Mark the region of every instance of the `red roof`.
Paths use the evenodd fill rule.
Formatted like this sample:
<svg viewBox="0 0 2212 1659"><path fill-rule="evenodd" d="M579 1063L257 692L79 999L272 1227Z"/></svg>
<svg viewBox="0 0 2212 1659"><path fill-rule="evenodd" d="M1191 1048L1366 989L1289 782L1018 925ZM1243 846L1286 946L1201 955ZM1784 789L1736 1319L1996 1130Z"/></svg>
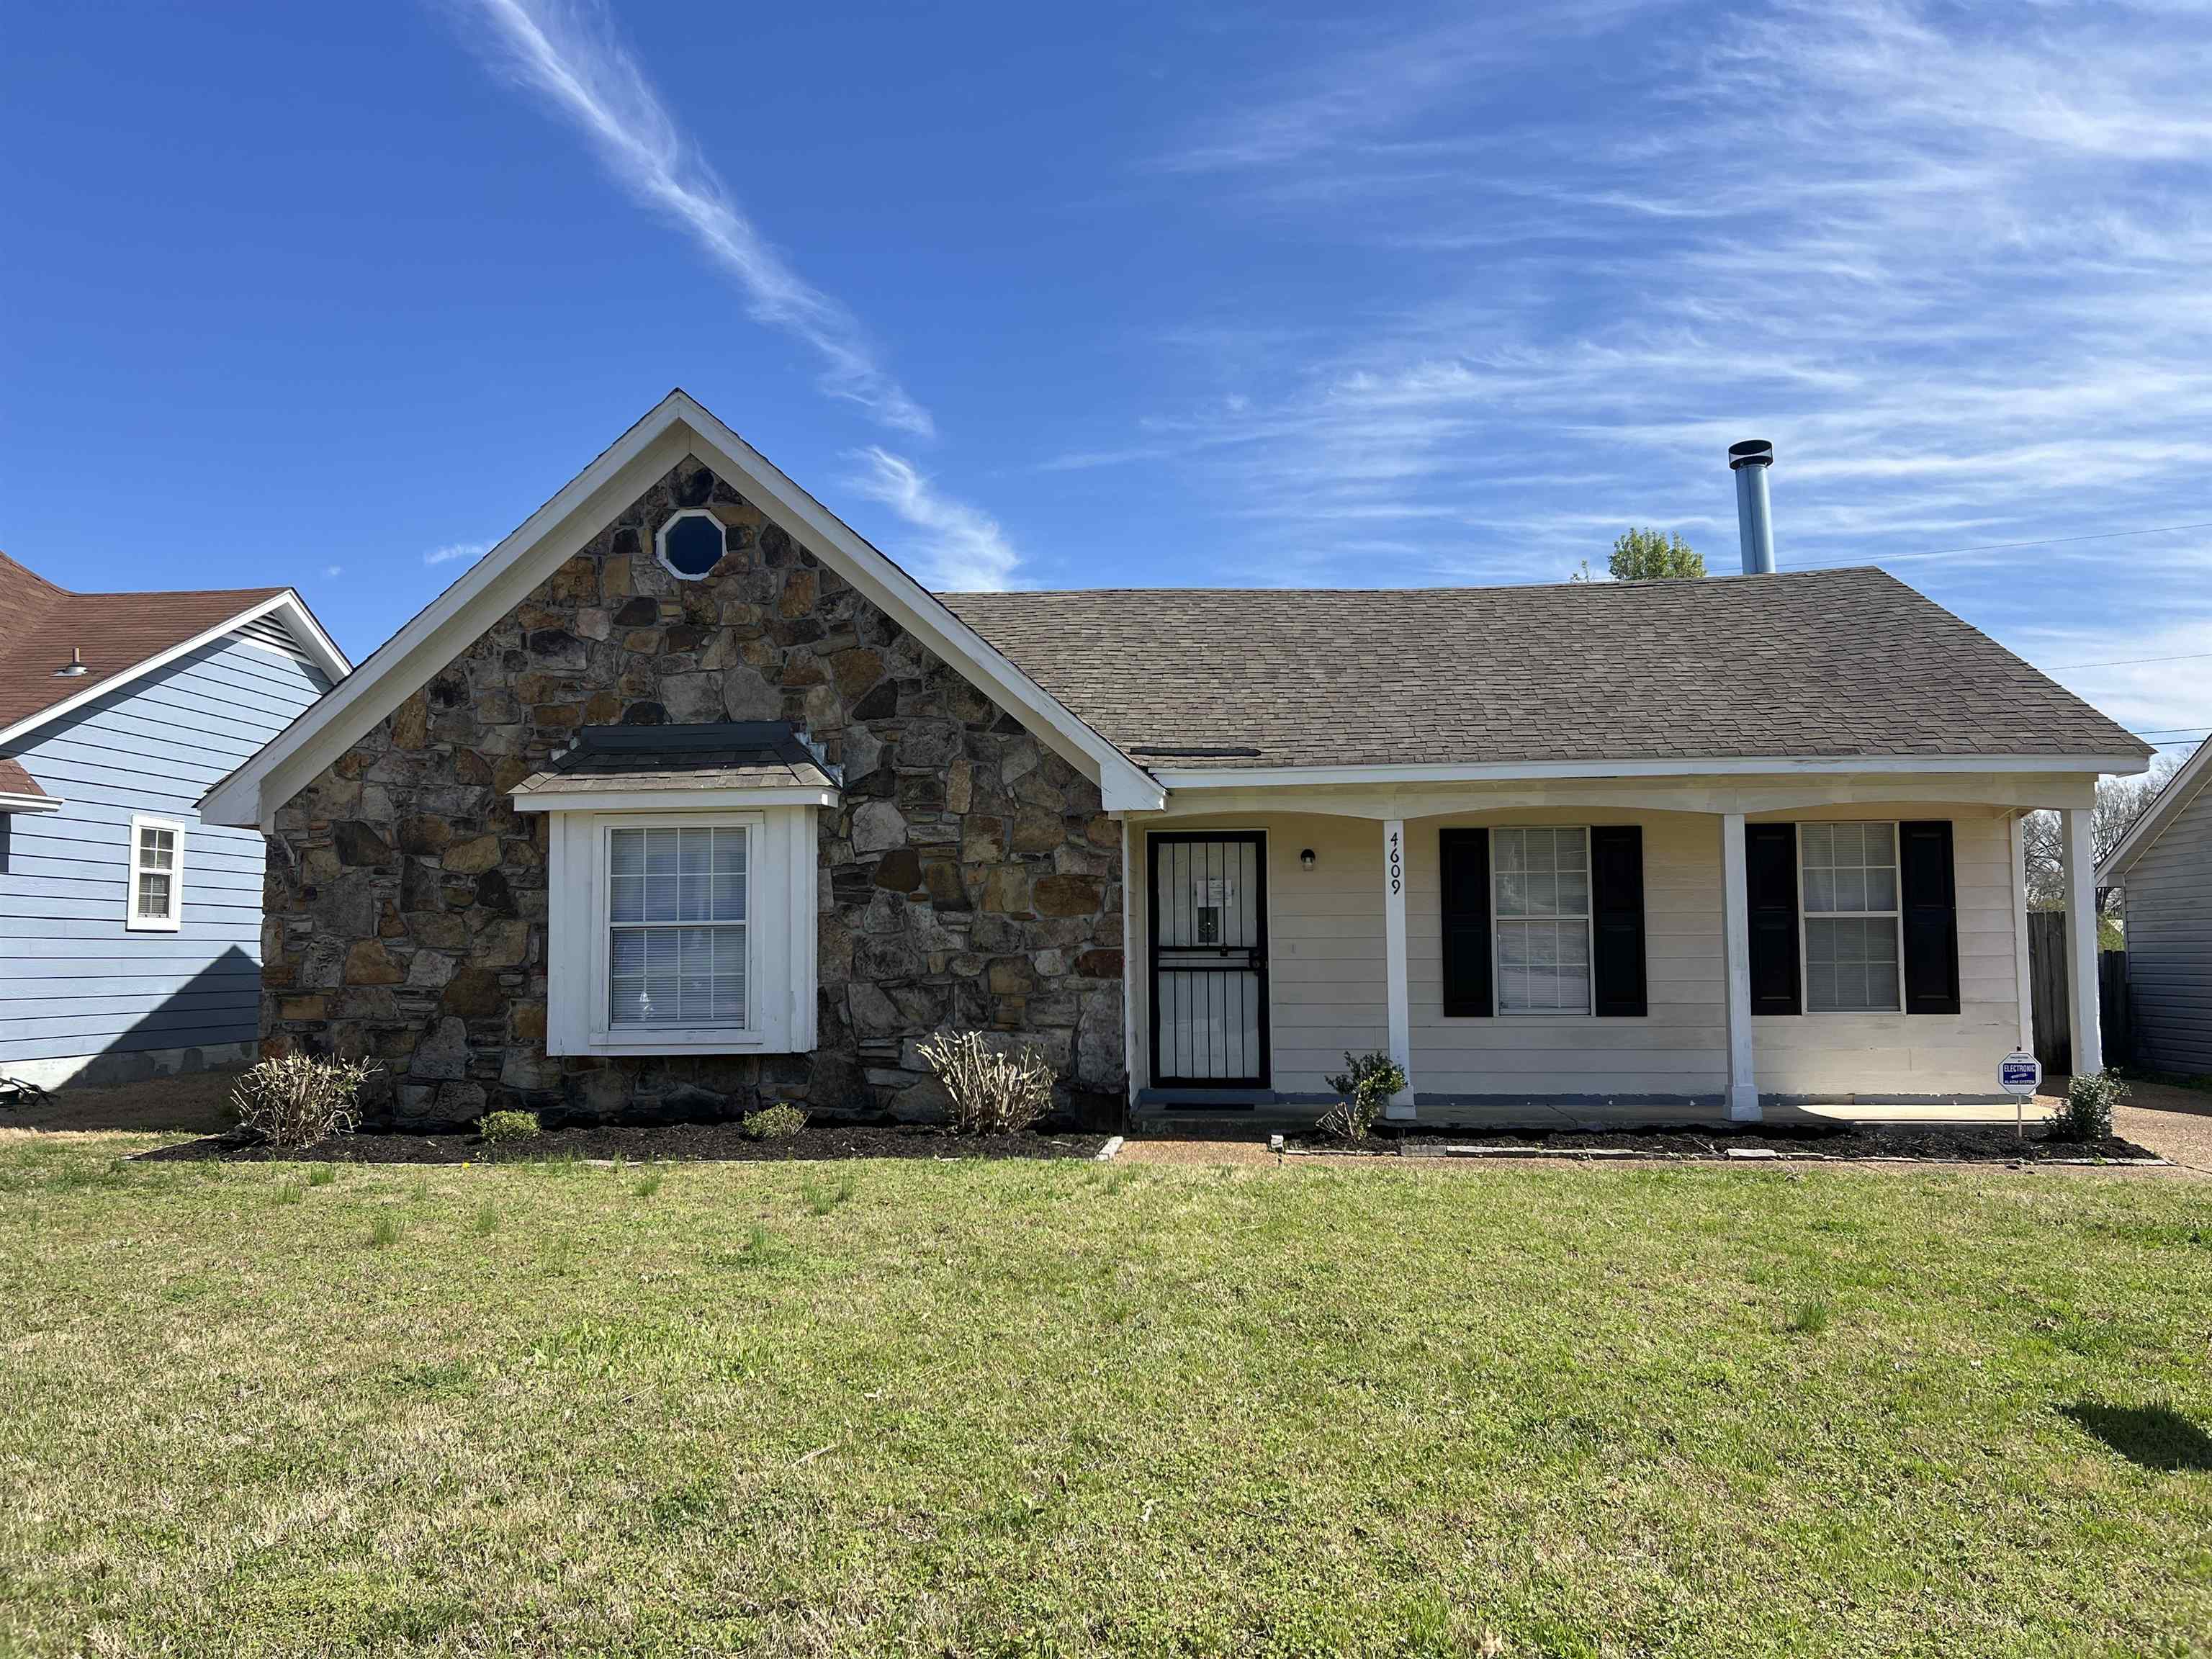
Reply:
<svg viewBox="0 0 2212 1659"><path fill-rule="evenodd" d="M0 796L45 797L46 793L17 761L0 756Z"/></svg>
<svg viewBox="0 0 2212 1659"><path fill-rule="evenodd" d="M286 592L285 588L84 594L70 592L0 553L0 731L72 698ZM74 649L88 672L80 676L60 676L56 672L70 662Z"/></svg>

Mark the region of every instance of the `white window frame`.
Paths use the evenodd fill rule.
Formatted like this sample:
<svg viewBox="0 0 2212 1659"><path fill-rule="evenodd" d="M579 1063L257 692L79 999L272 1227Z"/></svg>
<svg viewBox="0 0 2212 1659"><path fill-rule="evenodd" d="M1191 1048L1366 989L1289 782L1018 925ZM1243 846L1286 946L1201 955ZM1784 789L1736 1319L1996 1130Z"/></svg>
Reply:
<svg viewBox="0 0 2212 1659"><path fill-rule="evenodd" d="M1492 825L1489 903L1492 936L1492 1007L1500 1018L1593 1018L1595 994L1594 882L1589 850L1589 826L1570 824ZM1502 862L1498 842L1502 834L1576 832L1582 836L1584 854L1585 905L1581 917L1585 936L1586 995L1583 1008L1510 1008L1505 1006L1502 941L1504 927L1510 923L1529 921L1571 922L1578 918L1564 915L1547 917L1505 917L1500 910L1498 895Z"/></svg>
<svg viewBox="0 0 2212 1659"><path fill-rule="evenodd" d="M757 978L762 965L752 916L753 874L765 823L760 814L732 814L712 823L653 823L608 817L595 829L593 969L595 981L592 1031L601 1041L672 1037L687 1046L705 1038L738 1037L754 1028ZM745 917L742 923L745 945L745 1000L741 1018L736 1022L617 1024L614 1016L611 935L617 925L611 915L612 839L617 831L642 831L656 828L735 830L744 834L745 844ZM730 923L651 924L656 928L679 926L728 927Z"/></svg>
<svg viewBox="0 0 2212 1659"><path fill-rule="evenodd" d="M131 814L129 823L125 923L127 931L176 933L180 930L184 896L186 842L190 826L185 822L150 814ZM141 873L167 873L170 877L170 902L167 915L156 917L142 916L138 906L138 890ZM147 829L171 831L174 838L171 868L166 872L152 872L142 862L143 831Z"/></svg>
<svg viewBox="0 0 2212 1659"><path fill-rule="evenodd" d="M1904 1013L1905 991L1901 848L1899 822L1893 820L1823 820L1796 821L1795 827L1796 864L1801 1004L1805 1016L1850 1018ZM1876 920L1893 916L1898 1000L1894 1006L1886 1008L1816 1010L1812 1007L1808 923L1816 917L1824 920ZM1886 828L1889 830L1896 902L1893 910L1835 911L1809 912L1805 901L1805 870L1804 831L1810 827Z"/></svg>
<svg viewBox="0 0 2212 1659"><path fill-rule="evenodd" d="M812 805L778 805L750 810L631 811L555 811L549 813L550 873L547 1048L549 1054L676 1054L805 1052L814 1045L817 878ZM610 863L613 829L735 828L747 832L746 1024L617 1026L611 1018Z"/></svg>
<svg viewBox="0 0 2212 1659"><path fill-rule="evenodd" d="M691 519L704 519L714 525L720 537L726 529L717 516L704 507L680 509L660 526L654 534L656 560L667 573L677 580L684 581L704 580L713 569L695 574L678 570L669 559L666 544L669 533L678 525Z"/></svg>

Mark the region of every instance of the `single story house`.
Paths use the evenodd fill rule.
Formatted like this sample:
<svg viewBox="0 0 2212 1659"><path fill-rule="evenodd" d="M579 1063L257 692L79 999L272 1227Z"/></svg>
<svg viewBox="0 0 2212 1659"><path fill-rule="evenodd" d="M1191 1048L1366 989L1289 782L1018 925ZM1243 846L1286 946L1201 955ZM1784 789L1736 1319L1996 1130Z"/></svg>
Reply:
<svg viewBox="0 0 2212 1659"><path fill-rule="evenodd" d="M1668 1102L1749 1119L1777 1098L1973 1100L1996 1097L1998 1061L2028 1039L2021 814L2061 810L2083 894L2095 778L2144 768L2143 744L1962 622L1878 570L1842 569L1657 583L1381 592L1173 590L931 594L686 394L675 392L202 804L209 818L271 836L264 979L267 1043L376 1058L402 1121L463 1121L496 1103L597 1115L729 1111L785 1098L819 1109L927 1113L939 1099L915 1044L947 1025L1024 1036L1050 1056L1077 1106L1321 1102L1344 1051L1389 1050L1412 1079L1395 1109L1440 1118L1491 1102Z"/></svg>
<svg viewBox="0 0 2212 1659"><path fill-rule="evenodd" d="M2100 865L2095 880L2100 887L2121 889L2124 918L2129 1012L2135 1062L2144 1068L2190 1075L2212 1074L2212 740L2206 741L2168 781L2145 812Z"/></svg>
<svg viewBox="0 0 2212 1659"><path fill-rule="evenodd" d="M71 1082L110 1082L250 1060L258 1042L263 838L252 830L202 823L196 804L205 789L249 757L347 672L348 663L291 588L162 592L75 593L0 555L0 1076L51 1088Z"/></svg>

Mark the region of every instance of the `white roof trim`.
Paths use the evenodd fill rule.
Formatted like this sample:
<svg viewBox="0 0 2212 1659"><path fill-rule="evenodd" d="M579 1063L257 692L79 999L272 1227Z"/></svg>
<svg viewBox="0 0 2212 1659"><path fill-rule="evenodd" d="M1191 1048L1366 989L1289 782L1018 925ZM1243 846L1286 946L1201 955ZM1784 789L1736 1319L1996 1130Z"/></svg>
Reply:
<svg viewBox="0 0 2212 1659"><path fill-rule="evenodd" d="M489 551L340 684L204 798L202 817L218 823L269 826L276 807L446 665L661 474L693 453L942 658L957 666L1073 764L1098 779L1108 810L1158 810L1165 798L1158 782L978 635L898 566L845 525L684 392L673 391L519 527Z"/></svg>
<svg viewBox="0 0 2212 1659"><path fill-rule="evenodd" d="M29 814L58 811L65 803L64 799L45 794L31 795L11 793L0 793L0 813Z"/></svg>
<svg viewBox="0 0 2212 1659"><path fill-rule="evenodd" d="M515 811L578 812L660 811L664 812L720 811L779 806L836 807L841 793L834 788L795 785L758 787L721 786L611 791L541 789L509 796Z"/></svg>
<svg viewBox="0 0 2212 1659"><path fill-rule="evenodd" d="M1888 775L2004 773L2134 773L2144 770L2148 763L2139 755L1989 755L1920 757L1869 754L1847 757L1687 757L1650 760L1521 762L1459 765L1407 764L1267 768L1159 769L1155 775L1171 791L1340 785L1471 782L1550 779L1663 778L1690 776Z"/></svg>
<svg viewBox="0 0 2212 1659"><path fill-rule="evenodd" d="M256 619L276 614L305 646L330 679L340 681L350 672L350 664L321 628L295 590L288 589L228 618L195 635L91 684L69 698L33 713L0 731L0 744L36 730L123 687L137 681Z"/></svg>
<svg viewBox="0 0 2212 1659"><path fill-rule="evenodd" d="M2098 866L2094 878L2099 885L2111 885L2208 787L2212 787L2212 738L2206 739L2160 791L2153 803Z"/></svg>

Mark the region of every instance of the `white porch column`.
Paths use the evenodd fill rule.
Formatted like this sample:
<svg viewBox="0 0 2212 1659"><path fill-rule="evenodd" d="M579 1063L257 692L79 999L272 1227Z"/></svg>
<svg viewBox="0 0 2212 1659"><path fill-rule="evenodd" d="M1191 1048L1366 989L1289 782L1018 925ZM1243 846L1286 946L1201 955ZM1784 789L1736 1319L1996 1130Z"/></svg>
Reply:
<svg viewBox="0 0 2212 1659"><path fill-rule="evenodd" d="M1722 826L1729 1058L1728 1103L1731 1121L1758 1121L1762 1119L1756 1080L1751 1006L1747 882L1745 842L1745 815L1740 811L1723 814Z"/></svg>
<svg viewBox="0 0 2212 1659"><path fill-rule="evenodd" d="M1406 852L1403 820L1393 818L1383 821L1384 883L1383 890L1388 1024L1387 1036L1389 1056L1404 1071L1408 1081L1406 1089L1393 1097L1387 1109L1389 1118L1414 1117L1414 1087L1410 1036L1410 1005L1407 967Z"/></svg>
<svg viewBox="0 0 2212 1659"><path fill-rule="evenodd" d="M2022 1053L2034 1053L2034 1018L2029 935L2029 893L2025 812L2015 811L2009 821L2009 856L2012 891L2018 1036L2017 1049Z"/></svg>
<svg viewBox="0 0 2212 1659"><path fill-rule="evenodd" d="M2073 1075L2090 1075L2103 1070L2100 1017L2098 934L2099 916L2095 893L2091 808L2074 808L2063 811L2063 849L2066 895L2066 962Z"/></svg>

